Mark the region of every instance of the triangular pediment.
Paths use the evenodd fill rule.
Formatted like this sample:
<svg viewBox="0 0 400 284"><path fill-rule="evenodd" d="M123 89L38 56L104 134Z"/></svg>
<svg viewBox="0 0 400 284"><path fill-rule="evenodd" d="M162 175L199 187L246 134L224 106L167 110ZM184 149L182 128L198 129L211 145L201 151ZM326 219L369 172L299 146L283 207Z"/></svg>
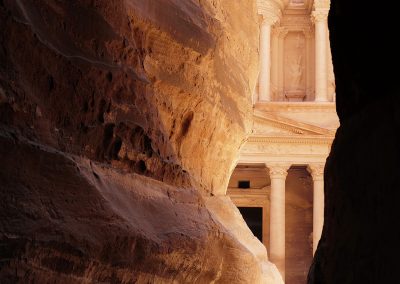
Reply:
<svg viewBox="0 0 400 284"><path fill-rule="evenodd" d="M258 110L254 110L254 126L253 133L256 135L313 135L330 136L334 135L334 131L310 124L298 121L288 118L262 111Z"/></svg>

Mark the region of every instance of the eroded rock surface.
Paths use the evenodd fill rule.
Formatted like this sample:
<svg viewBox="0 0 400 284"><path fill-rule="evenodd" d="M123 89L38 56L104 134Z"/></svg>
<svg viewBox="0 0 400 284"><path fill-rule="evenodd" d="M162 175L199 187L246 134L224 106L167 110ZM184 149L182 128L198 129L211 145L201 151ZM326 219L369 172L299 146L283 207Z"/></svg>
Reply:
<svg viewBox="0 0 400 284"><path fill-rule="evenodd" d="M202 1L199 5L198 1L80 1L80 4L55 1L35 1L4 1L1 9L3 30L2 39L2 87L8 99L3 108L3 121L20 128L24 133L66 152L82 155L101 162L110 162L117 166L173 184L182 185L194 184L206 190L217 191L225 188L228 177L226 167L236 155L244 136L250 129L250 93L255 84L257 35L248 36L255 31L254 3L225 1Z"/></svg>
<svg viewBox="0 0 400 284"><path fill-rule="evenodd" d="M111 283L211 283L215 281L225 283L262 283L260 264L250 252L243 249L236 239L213 220L198 191L170 186L156 180L134 174L128 174L81 158L68 156L56 150L27 142L9 135L0 137L1 155L7 167L3 168L0 179L2 185L0 215L2 219L1 249L2 253L2 263L0 274L3 283L31 282L50 283L92 282Z"/></svg>
<svg viewBox="0 0 400 284"><path fill-rule="evenodd" d="M243 246L227 226L216 220L204 204L203 196L223 194L239 149L251 127L251 95L256 81L258 40L255 3L247 0L196 1L160 0L143 1L135 0L106 1L2 0L0 5L0 155L2 162L0 170L0 278L2 283L54 283L95 282L118 283L262 283L275 276L265 274L265 265L276 275L275 267Z"/></svg>

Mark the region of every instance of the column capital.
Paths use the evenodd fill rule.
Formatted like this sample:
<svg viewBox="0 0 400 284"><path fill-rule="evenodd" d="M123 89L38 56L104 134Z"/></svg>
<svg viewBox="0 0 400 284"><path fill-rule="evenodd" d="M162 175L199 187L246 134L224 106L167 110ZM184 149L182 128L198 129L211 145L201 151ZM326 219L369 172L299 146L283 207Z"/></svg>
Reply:
<svg viewBox="0 0 400 284"><path fill-rule="evenodd" d="M270 178L285 179L288 173L289 172L287 172L291 165L289 164L277 163L275 164L267 164L268 169L269 167Z"/></svg>
<svg viewBox="0 0 400 284"><path fill-rule="evenodd" d="M282 16L282 12L284 8L284 3L280 0L257 0L257 4L258 14L262 15L263 17L263 22L262 24L274 25L275 23L279 22Z"/></svg>
<svg viewBox="0 0 400 284"><path fill-rule="evenodd" d="M307 169L311 175L314 181L323 180L324 178L324 171L325 165L323 164L312 164L308 165Z"/></svg>
<svg viewBox="0 0 400 284"><path fill-rule="evenodd" d="M329 12L329 9L319 9L312 12L311 17L313 23L319 22L323 22L327 21L328 16Z"/></svg>
<svg viewBox="0 0 400 284"><path fill-rule="evenodd" d="M313 7L314 5L314 10L320 10L318 9L328 10L329 12L331 1L329 0L314 0Z"/></svg>
<svg viewBox="0 0 400 284"><path fill-rule="evenodd" d="M272 26L280 21L280 17L273 14L269 14L267 15L263 15L263 19L262 20L261 25L265 25Z"/></svg>

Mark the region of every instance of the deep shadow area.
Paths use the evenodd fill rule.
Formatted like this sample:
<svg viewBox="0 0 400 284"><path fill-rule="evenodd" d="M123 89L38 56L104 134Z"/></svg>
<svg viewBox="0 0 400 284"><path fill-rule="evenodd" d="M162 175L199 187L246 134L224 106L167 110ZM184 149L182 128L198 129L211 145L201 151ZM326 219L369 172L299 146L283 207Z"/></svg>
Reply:
<svg viewBox="0 0 400 284"><path fill-rule="evenodd" d="M398 24L395 9L388 7L384 13L377 11L377 5L371 5L365 1L332 0L329 23L333 61L337 88L337 110L341 122L325 170L325 222L322 237L309 274L308 283L399 283L397 272L400 252L400 231L398 223L399 216L400 184L399 174L400 142L398 135L400 128L400 110L398 74L396 70L400 65L398 48L394 41Z"/></svg>
<svg viewBox="0 0 400 284"><path fill-rule="evenodd" d="M238 207L239 210L247 224L252 232L260 241L261 242L263 241L262 236L262 208L260 207Z"/></svg>

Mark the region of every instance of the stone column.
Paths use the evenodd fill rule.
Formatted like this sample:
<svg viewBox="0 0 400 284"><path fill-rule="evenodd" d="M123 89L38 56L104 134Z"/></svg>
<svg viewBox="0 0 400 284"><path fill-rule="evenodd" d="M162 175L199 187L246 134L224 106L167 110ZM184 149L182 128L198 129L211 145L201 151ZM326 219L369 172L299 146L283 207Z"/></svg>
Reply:
<svg viewBox="0 0 400 284"><path fill-rule="evenodd" d="M271 19L263 19L260 29L260 64L259 87L259 101L267 102L271 100L271 27L274 21Z"/></svg>
<svg viewBox="0 0 400 284"><path fill-rule="evenodd" d="M276 265L281 274L283 279L285 278L285 182L287 174L287 171L290 165L282 164L269 164L268 167L270 171L271 186L270 199L270 242L269 253L271 261Z"/></svg>
<svg viewBox="0 0 400 284"><path fill-rule="evenodd" d="M279 40L280 28L275 27L272 29L271 38L271 85L270 89L271 95L271 99L276 100L277 100L277 96L276 96L278 88L278 75L279 57L278 52L279 54Z"/></svg>
<svg viewBox="0 0 400 284"><path fill-rule="evenodd" d="M282 15L282 11L284 8L284 2L281 0L257 0L257 4L258 14L262 16L262 22L260 28L260 62L259 85L259 101L266 102L271 101L271 30L273 25L279 21Z"/></svg>
<svg viewBox="0 0 400 284"><path fill-rule="evenodd" d="M322 233L324 221L324 164L313 164L308 166L308 169L313 179L313 193L314 191L313 200L313 255L317 248L319 240L320 240Z"/></svg>
<svg viewBox="0 0 400 284"><path fill-rule="evenodd" d="M312 29L305 29L304 31L306 42L306 67L307 65L306 72L306 101L311 101L310 97L314 97L312 91L314 88L313 80L315 76L312 75L312 68L308 68L314 63L313 52L313 45L314 47L313 39L313 35L314 33L310 30Z"/></svg>
<svg viewBox="0 0 400 284"><path fill-rule="evenodd" d="M328 102L328 62L327 53L328 45L327 34L328 30L327 25L327 18L329 9L320 9L313 11L312 16L315 27L315 72L315 101L322 102Z"/></svg>

